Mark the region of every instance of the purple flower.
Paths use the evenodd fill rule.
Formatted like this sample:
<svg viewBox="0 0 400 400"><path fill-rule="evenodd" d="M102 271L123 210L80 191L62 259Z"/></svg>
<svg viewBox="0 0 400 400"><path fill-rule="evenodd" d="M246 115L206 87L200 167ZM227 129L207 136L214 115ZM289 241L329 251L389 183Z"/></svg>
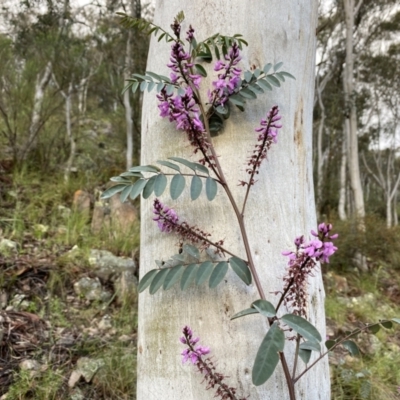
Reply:
<svg viewBox="0 0 400 400"><path fill-rule="evenodd" d="M191 25L189 25L189 28L187 32L186 40L190 43L193 41L194 36L194 32L195 32Z"/></svg>
<svg viewBox="0 0 400 400"><path fill-rule="evenodd" d="M303 235L295 239L296 251L285 251L281 253L289 258L288 265L288 270L284 280L285 286L283 292L286 296L282 299L286 305L291 307L294 313L299 315L306 316L307 296L306 287L308 276L312 276L313 270L317 265L317 261L324 263L329 263L329 257L333 255L337 249L329 239L333 240L339 235L328 235L332 228L331 224L322 223L318 227L318 233L311 229L311 234L315 239L305 243Z"/></svg>
<svg viewBox="0 0 400 400"><path fill-rule="evenodd" d="M276 143L277 139L278 130L283 125L275 123L281 119L279 115L279 108L275 105L267 114L266 118L261 120L259 128L254 130L259 133L258 138L258 142L255 146L255 148L247 163L248 167L245 171L251 175L248 182L241 181L241 185L253 185L255 182L254 176L258 174L262 161L267 158L267 153L273 143Z"/></svg>
<svg viewBox="0 0 400 400"><path fill-rule="evenodd" d="M179 219L175 211L167 206L162 204L158 199L155 199L154 204L153 212L156 216L152 220L156 221L159 228L161 232L165 232L169 233L169 232L173 231L178 223Z"/></svg>
<svg viewBox="0 0 400 400"><path fill-rule="evenodd" d="M214 66L214 71L222 71L218 76L218 80L212 82L214 89L209 95L209 101L215 105L224 105L229 98L229 96L233 94L240 83L240 79L241 69L236 67L235 67L241 59L238 45L234 42L225 58L226 62L219 60L217 60Z"/></svg>

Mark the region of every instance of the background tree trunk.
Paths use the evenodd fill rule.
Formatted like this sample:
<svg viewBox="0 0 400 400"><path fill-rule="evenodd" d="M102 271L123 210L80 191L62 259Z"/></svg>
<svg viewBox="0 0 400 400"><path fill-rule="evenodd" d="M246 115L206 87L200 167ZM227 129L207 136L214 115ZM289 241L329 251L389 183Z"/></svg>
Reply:
<svg viewBox="0 0 400 400"><path fill-rule="evenodd" d="M282 250L293 249L293 239L304 233L307 237L316 224L311 154L315 45L317 1L244 2L239 0L219 0L184 3L176 0L164 1L158 0L156 6L154 22L168 30L174 17L182 8L186 15L182 30L193 24L197 40L202 40L217 32L227 35L242 33L250 46L243 51L242 68L249 69L253 64L261 68L268 62L284 62L287 70L296 76L296 81L287 81L281 88L248 103L245 114L234 110L222 134L215 138L215 147L228 181L239 204L243 201L245 191L237 182L245 177L246 161L254 147L256 136L254 130L272 105L278 104L281 110L283 127L278 140L269 153L268 160L262 167L246 208L246 224L253 253L264 289L272 303L277 303L277 297L270 293L282 289L282 278L285 274L287 260L281 254ZM281 366L265 385L255 388L251 382L251 371L257 350L268 328L263 318L251 317L230 321L232 315L248 306L259 297L254 286L247 287L232 273L213 291L205 286L182 292L177 288L151 296L147 291L139 296L138 377L137 400L160 399L204 400L214 398L213 390L206 390L201 377L192 366L182 366L180 354L184 348L178 340L183 326L188 324L201 339L201 344L209 346L220 371L227 375L229 383L251 399L288 399L288 392ZM175 208L180 218L211 233L216 240L225 239L224 246L245 257L236 220L225 195L220 191L213 203L202 197L194 202L190 201L188 194L173 202L165 194L161 201ZM142 128L142 165L172 156L179 156L197 161L199 157L193 156L188 144L169 122L160 118L154 93L144 93ZM151 199L141 203L141 276L155 267L154 259L166 259L177 252L172 249L178 242L176 237L160 233L153 220ZM330 399L328 359L324 360L300 380L296 387L298 399ZM309 285L309 317L325 338L324 291L320 274L316 272ZM168 75L170 44L151 39L147 70ZM285 345L290 368L293 362L293 343ZM300 361L300 371L305 365ZM210 73L213 66L206 66Z"/></svg>

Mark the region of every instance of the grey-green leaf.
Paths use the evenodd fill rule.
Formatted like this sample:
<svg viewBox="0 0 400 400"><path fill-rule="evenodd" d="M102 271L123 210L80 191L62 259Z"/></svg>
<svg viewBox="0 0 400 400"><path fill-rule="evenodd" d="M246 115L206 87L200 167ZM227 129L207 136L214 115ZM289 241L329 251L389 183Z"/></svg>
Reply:
<svg viewBox="0 0 400 400"><path fill-rule="evenodd" d="M252 381L254 385L259 386L265 383L272 375L279 361L279 352L283 351L285 340L284 334L276 322L271 327L264 338L260 346L256 356L252 372Z"/></svg>
<svg viewBox="0 0 400 400"><path fill-rule="evenodd" d="M209 261L208 261L201 263L197 272L196 277L196 285L200 285L206 281L210 276L213 270L213 263Z"/></svg>
<svg viewBox="0 0 400 400"><path fill-rule="evenodd" d="M170 270L166 268L162 269L161 269L153 279L150 285L150 289L149 290L150 294L155 294L159 288L163 285L165 279Z"/></svg>
<svg viewBox="0 0 400 400"><path fill-rule="evenodd" d="M396 322L394 323L400 324L400 318L392 318L391 321Z"/></svg>
<svg viewBox="0 0 400 400"><path fill-rule="evenodd" d="M268 318L272 318L272 317L276 316L276 311L274 306L269 301L261 299L257 300L252 303L252 308L255 308L259 313Z"/></svg>
<svg viewBox="0 0 400 400"><path fill-rule="evenodd" d="M263 69L263 71L266 75L267 74L272 66L272 65L273 64L269 63L265 65Z"/></svg>
<svg viewBox="0 0 400 400"><path fill-rule="evenodd" d="M257 81L257 84L265 90L267 90L272 91L273 89L271 85L264 79L261 79Z"/></svg>
<svg viewBox="0 0 400 400"><path fill-rule="evenodd" d="M160 170L161 169L156 166L150 165L146 165L142 166L138 166L132 167L128 170L131 172L138 172L142 171L145 172L149 172L158 173Z"/></svg>
<svg viewBox="0 0 400 400"><path fill-rule="evenodd" d="M250 285L252 280L252 276L249 268L246 262L243 260L237 257L232 257L228 260L233 270L246 285Z"/></svg>
<svg viewBox="0 0 400 400"><path fill-rule="evenodd" d="M347 341L342 342L343 347L345 347L349 352L352 356L358 356L360 353L359 349L355 342L354 342L350 340L345 340Z"/></svg>
<svg viewBox="0 0 400 400"><path fill-rule="evenodd" d="M140 281L138 287L138 289L139 293L143 292L151 283L156 274L159 272L159 269L153 269L146 273Z"/></svg>
<svg viewBox="0 0 400 400"><path fill-rule="evenodd" d="M259 86L255 84L252 84L251 86L250 84L248 88L252 91L257 95L258 94L263 94L264 92L264 90Z"/></svg>
<svg viewBox="0 0 400 400"><path fill-rule="evenodd" d="M177 174L172 178L170 188L170 192L171 198L175 200L176 199L181 195L185 187L185 178L181 174Z"/></svg>
<svg viewBox="0 0 400 400"><path fill-rule="evenodd" d="M219 262L214 269L210 277L209 283L209 287L211 288L215 288L224 278L227 272L229 267L227 262L223 261L224 262Z"/></svg>
<svg viewBox="0 0 400 400"><path fill-rule="evenodd" d="M131 191L133 187L133 185L128 185L130 186L126 186L123 190L120 195L120 200L123 204L126 201L129 196Z"/></svg>
<svg viewBox="0 0 400 400"><path fill-rule="evenodd" d="M157 197L161 195L164 191L167 185L167 179L165 175L163 174L159 174L156 178L154 186L154 192Z"/></svg>
<svg viewBox="0 0 400 400"><path fill-rule="evenodd" d="M155 175L148 180L146 185L143 191L142 195L144 199L145 199L149 198L152 193L153 193L154 189L155 182L158 175Z"/></svg>
<svg viewBox="0 0 400 400"><path fill-rule="evenodd" d="M299 351L299 356L305 364L309 364L308 363L311 357L312 351L308 349L304 349L300 348Z"/></svg>
<svg viewBox="0 0 400 400"><path fill-rule="evenodd" d="M127 186L128 185L122 184L118 184L111 187L104 192L102 193L101 197L102 199L106 199L111 197L116 194L124 190Z"/></svg>
<svg viewBox="0 0 400 400"><path fill-rule="evenodd" d="M317 330L312 324L303 318L299 316L291 314L285 314L281 319L284 323L293 329L302 336L306 339L319 342L322 340L320 333Z"/></svg>
<svg viewBox="0 0 400 400"><path fill-rule="evenodd" d="M170 157L168 158L174 161L178 162L186 166L194 171L196 170L196 166L195 163L189 161L185 159L178 157Z"/></svg>
<svg viewBox="0 0 400 400"><path fill-rule="evenodd" d="M281 86L280 82L275 76L271 75L266 75L268 76L265 76L266 81L267 80L273 85L277 87L280 87Z"/></svg>
<svg viewBox="0 0 400 400"><path fill-rule="evenodd" d="M254 314L258 314L259 313L257 309L253 308L250 308L243 310L237 313L231 317L231 320L235 319L248 315Z"/></svg>
<svg viewBox="0 0 400 400"><path fill-rule="evenodd" d="M229 102L230 101L235 105L244 107L245 103L239 96L235 95L236 96L232 96L229 98Z"/></svg>
<svg viewBox="0 0 400 400"><path fill-rule="evenodd" d="M191 199L194 200L195 200L200 196L202 189L202 179L200 178L196 175L195 174L192 178L190 190Z"/></svg>
<svg viewBox="0 0 400 400"><path fill-rule="evenodd" d="M180 168L179 166L168 161L159 160L156 162L162 165L173 169L179 172L180 172Z"/></svg>
<svg viewBox="0 0 400 400"><path fill-rule="evenodd" d="M284 76L288 77L295 80L296 78L291 74L285 71L281 71L280 74Z"/></svg>
<svg viewBox="0 0 400 400"><path fill-rule="evenodd" d="M302 349L314 351L319 352L321 351L321 347L320 344L314 341L307 341L300 344L300 349Z"/></svg>
<svg viewBox="0 0 400 400"><path fill-rule="evenodd" d="M131 180L126 177L122 176L118 176L110 178L110 181L114 182L119 183L131 184L132 183Z"/></svg>
<svg viewBox="0 0 400 400"><path fill-rule="evenodd" d="M283 64L283 62L277 62L279 63L275 64L273 68L274 72L278 71L282 66Z"/></svg>
<svg viewBox="0 0 400 400"><path fill-rule="evenodd" d="M329 350L335 345L336 345L336 341L334 340L327 340L325 343L326 348Z"/></svg>
<svg viewBox="0 0 400 400"><path fill-rule="evenodd" d="M257 98L256 94L252 91L246 88L240 91L239 94L240 95L245 98L250 99L255 99Z"/></svg>
<svg viewBox="0 0 400 400"><path fill-rule="evenodd" d="M194 246L189 244L185 244L182 249L183 249L184 252L197 259L201 258L200 257L200 253L197 247Z"/></svg>
<svg viewBox="0 0 400 400"><path fill-rule="evenodd" d="M206 180L206 194L209 201L212 201L215 197L217 193L217 184L215 180L210 177L209 176Z"/></svg>
<svg viewBox="0 0 400 400"><path fill-rule="evenodd" d="M244 73L244 77L247 82L250 82L253 76L252 72L248 71L245 71Z"/></svg>
<svg viewBox="0 0 400 400"><path fill-rule="evenodd" d="M194 282L196 275L198 264L189 264L185 269L182 275L181 282L180 284L181 290L186 290Z"/></svg>
<svg viewBox="0 0 400 400"><path fill-rule="evenodd" d="M199 74L204 77L207 77L207 73L203 66L199 64L195 64L195 68L198 74Z"/></svg>
<svg viewBox="0 0 400 400"><path fill-rule="evenodd" d="M146 185L147 184L147 180L143 179L140 179L134 183L130 192L130 197L133 201L137 196L139 196L142 191Z"/></svg>
<svg viewBox="0 0 400 400"><path fill-rule="evenodd" d="M171 268L166 277L163 284L163 289L165 290L169 290L172 286L178 282L181 277L182 273L183 273L184 267L183 265L179 265L172 268Z"/></svg>

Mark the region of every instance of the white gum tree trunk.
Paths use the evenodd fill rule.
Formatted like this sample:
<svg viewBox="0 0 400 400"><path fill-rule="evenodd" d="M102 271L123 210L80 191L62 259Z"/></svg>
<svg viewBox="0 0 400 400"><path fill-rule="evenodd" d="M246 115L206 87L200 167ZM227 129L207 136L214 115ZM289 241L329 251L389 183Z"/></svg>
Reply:
<svg viewBox="0 0 400 400"><path fill-rule="evenodd" d="M248 102L245 113L234 110L221 135L214 139L215 148L227 180L239 205L244 201L245 189L237 184L246 177L246 162L256 142L255 128L273 105L280 106L283 127L280 131L277 145L273 145L252 189L246 209L245 222L253 255L267 299L276 305L279 298L271 293L282 289L287 261L281 254L282 250L294 249L293 239L303 233L308 239L310 229L316 228L312 163L312 120L317 10L317 1L292 0L272 1L219 0L191 2L157 0L154 23L168 30L176 14L183 9L186 16L182 31L192 24L198 42L218 32L225 35L243 34L249 45L242 54L241 68L245 70L254 65L261 68L268 62L284 61L284 69L294 74L297 79L285 82L282 87ZM179 342L183 325L189 325L200 338L201 345L209 346L218 371L229 377L226 383L237 388L239 396L247 396L251 399L290 399L280 364L271 379L263 386L255 387L251 381L251 371L258 348L268 329L266 321L261 317L251 316L230 321L234 314L250 306L259 296L254 285L246 286L233 273L229 272L217 289L209 289L207 285L192 287L182 293L179 286L165 292L161 290L152 296L146 291L139 296L138 372L137 400L204 400L214 398L214 390L205 390L202 377L192 365L182 365L180 354L185 347ZM221 188L214 202L208 202L203 193L197 201L191 201L188 188L178 201L172 201L166 191L160 200L175 209L181 219L211 233L214 240L224 239L224 246L246 259L237 221L226 196ZM160 118L155 92L144 94L142 128L142 166L175 156L198 161L184 135L165 119ZM167 259L177 252L178 237L161 233L152 219L152 198L141 202L141 277L155 266L154 259ZM326 358L296 383L297 399L330 399L329 369ZM325 338L324 290L319 270L309 283L308 317ZM147 70L168 76L170 45L152 37L149 54ZM285 349L290 370L293 364L294 347L286 342ZM207 65L209 76L213 76L212 67ZM298 372L305 367L299 360ZM203 99L208 88L204 84Z"/></svg>

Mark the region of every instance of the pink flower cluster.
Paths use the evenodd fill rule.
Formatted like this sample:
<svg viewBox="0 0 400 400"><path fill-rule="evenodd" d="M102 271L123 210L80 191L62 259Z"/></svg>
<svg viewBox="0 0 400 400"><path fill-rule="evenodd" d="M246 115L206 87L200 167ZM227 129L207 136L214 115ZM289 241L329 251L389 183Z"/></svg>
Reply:
<svg viewBox="0 0 400 400"><path fill-rule="evenodd" d="M332 228L332 224L321 223L318 227L318 233L311 229L311 233L316 239L310 241L305 243L303 235L295 239L295 244L297 248L297 252L296 253L289 251L283 252L282 254L290 257L289 263L297 259L300 251L307 256L323 263L329 263L329 257L333 255L336 252L337 248L332 242L327 240L328 239L333 240L337 238L338 234L329 235Z"/></svg>
<svg viewBox="0 0 400 400"><path fill-rule="evenodd" d="M222 72L218 76L218 80L212 82L215 89L208 94L210 103L216 105L224 105L229 98L230 95L234 93L235 89L240 85L240 75L242 70L236 66L241 59L238 45L235 42L225 56L226 63L219 60L215 63L214 70Z"/></svg>
<svg viewBox="0 0 400 400"><path fill-rule="evenodd" d="M316 239L305 242L304 236L297 237L294 242L296 247L296 251L285 251L281 253L289 258L287 275L283 278L285 284L282 296L284 303L292 308L292 312L299 315L306 316L307 298L306 284L308 276L312 276L313 271L316 266L318 261L325 263L329 263L329 257L335 253L337 249L330 240L336 239L339 234L329 234L332 228L331 224L321 223L318 227L318 233L312 230L311 233Z"/></svg>
<svg viewBox="0 0 400 400"><path fill-rule="evenodd" d="M180 338L181 343L188 345L188 348L184 350L181 354L183 363L187 362L189 359L192 364L196 364L201 356L209 354L210 350L208 347L197 345L200 339L199 337L193 338L193 333L189 326L185 326L182 331L184 336Z"/></svg>

